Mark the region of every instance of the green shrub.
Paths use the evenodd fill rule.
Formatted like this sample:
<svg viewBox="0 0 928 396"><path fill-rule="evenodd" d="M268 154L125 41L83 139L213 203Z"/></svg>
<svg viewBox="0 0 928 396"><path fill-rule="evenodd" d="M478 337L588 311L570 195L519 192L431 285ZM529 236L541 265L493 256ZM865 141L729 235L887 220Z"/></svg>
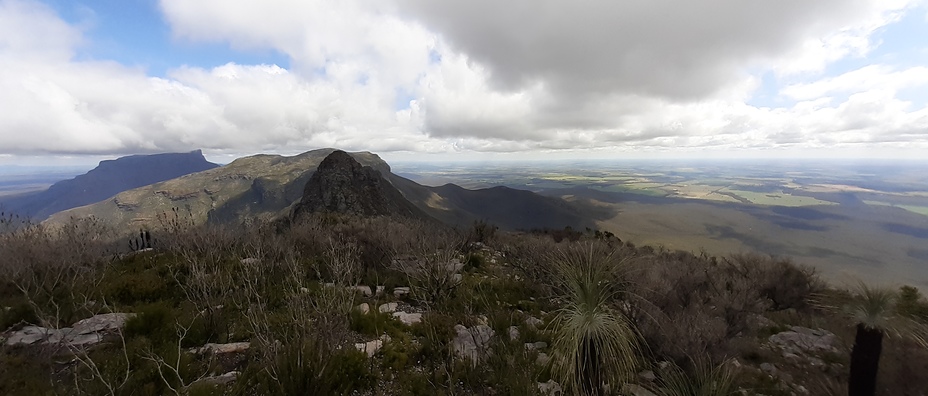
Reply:
<svg viewBox="0 0 928 396"><path fill-rule="evenodd" d="M140 307L134 317L128 319L125 324L124 333L127 338L146 337L157 342L165 342L175 337L175 322L176 316L172 308L166 302L159 302Z"/></svg>

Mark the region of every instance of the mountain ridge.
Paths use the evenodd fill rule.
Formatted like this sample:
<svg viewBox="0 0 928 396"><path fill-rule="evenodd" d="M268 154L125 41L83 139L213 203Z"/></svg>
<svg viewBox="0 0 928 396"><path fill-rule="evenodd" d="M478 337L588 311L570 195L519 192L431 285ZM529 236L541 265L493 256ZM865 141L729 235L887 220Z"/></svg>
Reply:
<svg viewBox="0 0 928 396"><path fill-rule="evenodd" d="M1 201L5 208L12 212L38 220L42 220L58 212L90 204L104 200L124 191L176 178L188 174L216 168L220 165L206 161L200 149L184 153L166 153L146 155L132 155L110 160L102 160L97 166L86 173L53 184L46 190L7 197Z"/></svg>
<svg viewBox="0 0 928 396"><path fill-rule="evenodd" d="M114 228L128 232L142 228L155 228L164 220L158 217L176 211L183 222L193 225L212 223L244 223L253 219L274 220L291 214L302 198L307 184L324 158L337 150L332 147L308 151L294 156L261 154L237 159L225 166L126 191L104 201L58 213L49 218L48 222L61 223L71 217L94 216ZM453 184L439 187L424 186L392 173L390 166L377 155L369 152L353 152L348 154L361 165L375 170L410 203L429 216L452 226L467 226L478 220L488 221L506 229L585 227L595 226L594 222L568 203L558 198L546 197L528 191L505 188L468 190Z"/></svg>

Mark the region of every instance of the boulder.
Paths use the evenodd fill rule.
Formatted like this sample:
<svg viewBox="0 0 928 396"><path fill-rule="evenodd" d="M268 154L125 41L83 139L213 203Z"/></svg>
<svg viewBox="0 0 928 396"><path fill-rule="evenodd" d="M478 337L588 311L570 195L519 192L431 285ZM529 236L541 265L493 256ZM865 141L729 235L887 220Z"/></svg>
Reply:
<svg viewBox="0 0 928 396"><path fill-rule="evenodd" d="M468 328L462 325L455 325L456 336L452 342L454 352L460 357L469 359L475 363L482 359L488 352L490 342L495 333L493 329L486 325L481 324Z"/></svg>
<svg viewBox="0 0 928 396"><path fill-rule="evenodd" d="M529 327L533 328L537 328L543 324L542 320L533 316L529 316L531 317L526 318L525 322Z"/></svg>
<svg viewBox="0 0 928 396"><path fill-rule="evenodd" d="M8 345L59 344L70 346L82 346L95 344L101 342L105 335L124 326L126 320L134 316L134 314L124 313L110 313L97 315L77 322L72 326L59 329L51 329L38 326L27 326L19 330L10 333L5 342Z"/></svg>
<svg viewBox="0 0 928 396"><path fill-rule="evenodd" d="M410 288L408 287L395 287L393 291L393 293L396 298L400 298L406 295L410 294Z"/></svg>
<svg viewBox="0 0 928 396"><path fill-rule="evenodd" d="M409 313L401 311L395 312L392 315L403 323L407 325L412 325L421 322L422 318L422 313Z"/></svg>
<svg viewBox="0 0 928 396"><path fill-rule="evenodd" d="M84 319L77 322L72 326L73 332L80 335L84 335L92 333L98 333L111 330L114 330L122 327L128 319L134 316L134 314L122 313L109 313L96 315L90 318Z"/></svg>
<svg viewBox="0 0 928 396"><path fill-rule="evenodd" d="M368 357L373 357L382 347L384 343L381 339L377 339L364 343L356 343L355 346L359 351L366 353Z"/></svg>
<svg viewBox="0 0 928 396"><path fill-rule="evenodd" d="M837 352L836 346L838 342L837 338L833 333L820 329L813 329L795 326L791 330L782 332L772 335L768 338L768 342L773 346L780 348L785 356L792 355L804 356L810 354L826 352Z"/></svg>
<svg viewBox="0 0 928 396"><path fill-rule="evenodd" d="M228 384L236 380L241 373L237 371L231 371L221 375L215 376L209 376L195 381L195 383L201 383L213 385L223 385Z"/></svg>
<svg viewBox="0 0 928 396"><path fill-rule="evenodd" d="M372 290L370 286L365 286L360 285L356 286L348 287L359 292L364 296L367 297L371 297L373 294Z"/></svg>
<svg viewBox="0 0 928 396"><path fill-rule="evenodd" d="M363 303L359 305L354 308L359 311L363 314L366 314L370 312L370 305L367 303Z"/></svg>
<svg viewBox="0 0 928 396"><path fill-rule="evenodd" d="M398 304L394 302L389 302L391 303L386 303L381 305L378 307L378 311L382 313L392 313L396 311L398 307Z"/></svg>
<svg viewBox="0 0 928 396"><path fill-rule="evenodd" d="M546 396L552 396L563 395L563 391L561 386L553 380L549 380L548 382L542 383L536 383L540 394Z"/></svg>
<svg viewBox="0 0 928 396"><path fill-rule="evenodd" d="M208 343L201 347L192 349L191 352L198 354L203 354L207 353L216 354L239 353L246 351L250 348L250 342L236 342L234 343L219 344L213 343Z"/></svg>

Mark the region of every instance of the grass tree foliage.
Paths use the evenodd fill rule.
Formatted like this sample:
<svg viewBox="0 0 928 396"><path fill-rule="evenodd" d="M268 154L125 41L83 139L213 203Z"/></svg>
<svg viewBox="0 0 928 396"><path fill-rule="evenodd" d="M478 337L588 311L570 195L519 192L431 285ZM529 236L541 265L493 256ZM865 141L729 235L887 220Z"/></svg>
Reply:
<svg viewBox="0 0 928 396"><path fill-rule="evenodd" d="M61 328L98 313L133 312L124 329L94 347L0 345L0 395L122 395L485 394L533 395L539 392L538 384L553 379L572 394L622 394L632 382L663 395L720 395L736 389L771 395L789 394L782 381L755 368L766 361L788 372L790 365L764 345L769 335L796 325L829 329L851 346L854 326L883 334L878 374L880 394L905 394L928 388L928 352L916 346L928 306L915 288L903 288L899 293L865 289L856 297L847 294L838 306L856 307L839 316L808 302L813 296L842 294L825 288L812 271L784 260L748 254L722 258L636 246L601 233L572 233L570 238L541 233L504 233L483 222L464 232L408 220L319 215L290 226L254 223L241 227L193 227L174 211L161 229L151 229L153 250L133 252L122 237L91 219L76 219L62 227L13 223L0 233L0 332L32 325ZM846 384L857 360L844 356L824 356L841 370L795 368L789 380L815 391L815 384ZM483 323L496 332L478 363L455 354L456 324L471 328ZM375 312L381 303L396 302L401 309L425 313L420 324L405 325L388 313L361 314L356 308L363 301ZM195 352L205 343L250 342L247 352L220 356ZM374 357L358 351L354 344L389 337ZM385 286L385 293L366 297L352 290L357 285ZM240 373L233 383L216 384L211 377L234 371ZM773 318L777 323L759 328L753 323L758 316ZM393 288L411 286L411 295L396 298ZM650 369L657 377L648 383L638 373ZM458 259L464 268L447 264Z"/></svg>
<svg viewBox="0 0 928 396"><path fill-rule="evenodd" d="M899 298L900 291L884 287L872 287L861 282L850 299L843 307L846 314L855 324L856 331L850 361L848 392L849 396L871 396L876 394L879 365L883 347L884 338L891 336L903 337L912 339L922 346L928 346L925 338L928 334L928 329L925 325L900 314ZM903 288L902 292L912 294L912 288Z"/></svg>
<svg viewBox="0 0 928 396"><path fill-rule="evenodd" d="M553 322L554 336L553 376L573 394L598 395L605 394L607 384L615 388L633 375L638 365L638 336L629 322L616 306L621 302L624 261L615 251L594 243L571 243L555 253L551 259L557 289L563 302Z"/></svg>

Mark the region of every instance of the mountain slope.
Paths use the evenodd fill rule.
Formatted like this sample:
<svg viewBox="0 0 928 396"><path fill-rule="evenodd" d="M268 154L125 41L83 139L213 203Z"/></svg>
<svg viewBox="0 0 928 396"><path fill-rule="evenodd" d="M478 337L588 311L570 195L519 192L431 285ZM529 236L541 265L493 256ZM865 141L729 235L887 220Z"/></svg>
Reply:
<svg viewBox="0 0 928 396"><path fill-rule="evenodd" d="M319 164L333 149L320 149L289 157L277 155L258 155L240 158L225 166L196 173L126 191L104 201L58 213L47 220L53 223L66 221L70 216L79 217L93 215L106 224L124 232L130 232L141 227L155 228L163 224L159 216L178 217L174 220L193 225L211 223L237 223L250 218L272 219L286 213L289 206L300 199L306 183ZM370 153L353 153L353 157L363 164L379 169L390 169L378 156Z"/></svg>
<svg viewBox="0 0 928 396"><path fill-rule="evenodd" d="M307 182L301 200L294 208L293 217L297 218L308 213L321 212L347 213L365 216L392 215L424 219L429 217L404 197L400 191L382 176L381 172L369 166L363 166L344 151L336 150L324 159Z"/></svg>
<svg viewBox="0 0 928 396"><path fill-rule="evenodd" d="M209 222L241 224L252 219L272 220L299 211L299 203L308 189L307 184L325 158L337 150L328 148L306 152L297 156L257 155L238 159L225 166L126 191L104 201L59 213L50 218L48 222L62 222L73 216L78 217L92 215L118 230L129 232L144 227L156 228L176 215L181 222L197 225ZM421 212L416 217L427 215L453 226L468 226L476 220L485 220L505 229L556 228L594 226L593 222L570 204L558 198L544 197L531 192L506 188L467 190L455 185L427 187L391 173L389 165L373 153L361 152L347 154L363 166L378 171L382 177L380 188L387 191L390 211ZM375 178L368 171L359 171L368 179ZM325 201L319 191L309 192L318 196L319 201Z"/></svg>
<svg viewBox="0 0 928 396"><path fill-rule="evenodd" d="M148 155L137 155L102 161L98 166L85 174L66 180L55 183L46 190L17 196L5 199L2 203L9 211L41 220L57 212L97 202L111 197L121 192L143 186L218 167L219 165L206 161L200 149L186 153L171 153Z"/></svg>

